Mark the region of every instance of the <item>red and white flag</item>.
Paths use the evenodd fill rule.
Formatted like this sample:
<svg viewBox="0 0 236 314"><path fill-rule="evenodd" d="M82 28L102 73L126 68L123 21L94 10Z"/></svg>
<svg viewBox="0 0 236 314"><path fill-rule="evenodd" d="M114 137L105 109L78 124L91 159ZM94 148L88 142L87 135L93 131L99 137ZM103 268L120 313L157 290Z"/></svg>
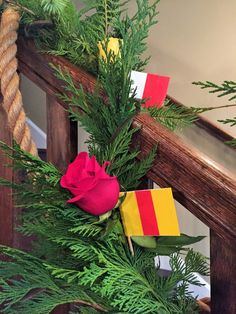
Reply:
<svg viewBox="0 0 236 314"><path fill-rule="evenodd" d="M139 99L147 99L146 104L145 102L144 107L148 108L149 107L161 107L163 104L166 97L170 78L166 76L160 76L156 74L144 73L145 72L132 71L131 74L131 79L133 82L132 89L136 89L136 97Z"/></svg>

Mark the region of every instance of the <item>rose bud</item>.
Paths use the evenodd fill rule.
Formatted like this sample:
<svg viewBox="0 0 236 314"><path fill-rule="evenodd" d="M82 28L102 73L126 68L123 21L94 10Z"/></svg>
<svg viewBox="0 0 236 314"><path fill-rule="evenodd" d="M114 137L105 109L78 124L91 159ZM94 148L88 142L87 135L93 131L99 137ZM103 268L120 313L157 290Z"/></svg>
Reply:
<svg viewBox="0 0 236 314"><path fill-rule="evenodd" d="M118 38L111 37L108 39L107 46L107 52L105 52L104 47L105 43L106 45L106 40L100 41L98 42L99 56L99 57L105 59L103 60L107 61L107 57L106 53L112 52L113 53L115 57L120 57L120 43L124 42L122 40ZM114 58L111 58L111 62L112 60Z"/></svg>
<svg viewBox="0 0 236 314"><path fill-rule="evenodd" d="M117 204L119 197L120 187L117 178L114 176L110 176L106 173L105 168L109 163L107 160L101 167L94 156L90 158L87 152L81 152L76 158L68 167L65 175L61 177L60 186L68 190L75 196L67 202L69 203L74 203L83 210L93 215L100 216L113 209Z"/></svg>

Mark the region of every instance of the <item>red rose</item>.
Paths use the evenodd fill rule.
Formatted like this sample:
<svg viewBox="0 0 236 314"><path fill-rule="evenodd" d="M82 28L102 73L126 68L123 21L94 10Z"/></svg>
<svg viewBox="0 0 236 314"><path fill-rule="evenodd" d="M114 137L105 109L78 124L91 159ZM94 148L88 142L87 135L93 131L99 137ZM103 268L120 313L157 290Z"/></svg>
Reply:
<svg viewBox="0 0 236 314"><path fill-rule="evenodd" d="M68 200L68 203L74 203L80 207L80 208L89 213L96 216L101 215L113 209L118 202L120 189L118 181L115 176L109 176L104 170L109 163L107 160L102 167L98 164L95 155L90 159L88 153L82 151L68 167L66 174L61 178L60 185L64 188L68 189L74 196L72 199Z"/></svg>

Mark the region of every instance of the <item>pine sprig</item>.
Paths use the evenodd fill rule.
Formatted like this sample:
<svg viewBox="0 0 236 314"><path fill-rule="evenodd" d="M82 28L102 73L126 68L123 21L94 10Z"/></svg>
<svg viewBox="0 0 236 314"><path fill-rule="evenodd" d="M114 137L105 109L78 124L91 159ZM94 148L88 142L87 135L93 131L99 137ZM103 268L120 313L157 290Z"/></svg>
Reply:
<svg viewBox="0 0 236 314"><path fill-rule="evenodd" d="M120 18L120 15L122 11L122 6L124 6L125 2L123 3L122 4L120 0L95 0L97 1L91 0L87 1L86 0L86 5L90 7L92 9L96 11L96 12L89 21L92 23L96 21L96 22L103 31L101 35L102 39L108 36L110 30L111 31L112 31L113 23L115 18Z"/></svg>
<svg viewBox="0 0 236 314"><path fill-rule="evenodd" d="M40 260L30 255L17 250L8 248L1 246L0 249L1 253L12 258L12 263L0 261L1 289L0 304L4 304L3 309L4 313L10 314L14 314L18 313L23 314L37 313L44 314L49 314L56 306L63 304L83 301L92 306L97 305L90 296L86 293L86 289L81 289L76 285L64 286L60 280L55 280L50 274L50 273ZM20 279L16 280L13 278L17 275ZM7 281L3 279L7 277Z"/></svg>
<svg viewBox="0 0 236 314"><path fill-rule="evenodd" d="M62 15L63 12L68 5L70 6L71 4L72 3L68 0L40 0L40 1L43 11L51 16L55 16Z"/></svg>
<svg viewBox="0 0 236 314"><path fill-rule="evenodd" d="M142 71L147 63L149 59L149 57L143 61L141 57L147 48L146 40L148 36L150 28L157 23L157 5L159 2L159 0L155 0L151 5L148 1L137 0L137 13L131 18L127 15L122 19L118 19L116 28L117 36L123 39L124 43L123 48L121 54L121 59L126 58L129 62L125 71L129 72L132 70ZM127 57L132 55L132 58L128 58Z"/></svg>
<svg viewBox="0 0 236 314"><path fill-rule="evenodd" d="M235 139L228 141L224 142L228 145L234 147L236 147L236 137Z"/></svg>
<svg viewBox="0 0 236 314"><path fill-rule="evenodd" d="M201 89L208 89L210 90L209 93L217 93L219 94L218 97L230 96L229 101L235 100L236 98L236 82L230 81L225 81L220 85L214 83L209 81L205 81L207 82L193 82L194 85L200 86Z"/></svg>
<svg viewBox="0 0 236 314"><path fill-rule="evenodd" d="M152 108L148 109L148 111L153 118L158 122L173 131L177 129L182 129L187 126L191 125L191 124L199 119L199 118L198 114L203 113L207 111L213 109L211 108L195 108L181 107L175 104L172 100L166 99L163 107L159 108Z"/></svg>
<svg viewBox="0 0 236 314"><path fill-rule="evenodd" d="M220 122L224 124L229 124L231 127L236 126L236 117L235 117L231 119L228 119L230 118L223 120L217 120Z"/></svg>
<svg viewBox="0 0 236 314"><path fill-rule="evenodd" d="M20 148L17 144L14 144L13 148L11 148L4 143L5 142L0 141L0 148L5 154L7 156L11 159L14 160L13 166L15 170L26 170L27 168L27 173L29 174L36 171L34 169L38 169L39 172L45 176L45 178L46 182L50 184L55 185L57 184L61 176L61 174L55 166L50 163L45 162L40 159L37 157L33 156L29 153L22 150Z"/></svg>
<svg viewBox="0 0 236 314"><path fill-rule="evenodd" d="M229 101L235 100L236 98L236 82L232 81L225 81L220 85L207 81L208 82L194 82L193 84L200 86L203 89L210 89L209 93L219 93L218 97L230 96ZM221 122L224 124L230 124L230 126L235 126L236 124L236 118L232 118L232 119L219 120L219 122ZM225 142L226 144L231 146L234 147L236 146L236 139L233 139L233 140ZM235 104L231 105L228 106L235 106Z"/></svg>
<svg viewBox="0 0 236 314"><path fill-rule="evenodd" d="M229 124L231 127L236 126L236 117L235 117L231 119L228 119L230 118L223 120L217 120L220 122L224 124ZM226 144L233 147L236 147L236 139L233 139L229 141L226 141Z"/></svg>
<svg viewBox="0 0 236 314"><path fill-rule="evenodd" d="M173 131L177 129L182 129L190 125L196 121L200 118L200 114L211 111L230 107L236 105L229 105L214 107L186 107L178 105L170 99L166 99L163 107L159 108L149 108L148 111L153 118L158 122Z"/></svg>

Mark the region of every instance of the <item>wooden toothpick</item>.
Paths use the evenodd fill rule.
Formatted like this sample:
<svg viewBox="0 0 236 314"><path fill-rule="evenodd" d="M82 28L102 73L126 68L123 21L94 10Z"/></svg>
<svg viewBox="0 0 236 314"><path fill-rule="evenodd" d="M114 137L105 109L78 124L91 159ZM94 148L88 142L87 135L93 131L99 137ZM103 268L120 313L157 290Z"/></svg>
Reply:
<svg viewBox="0 0 236 314"><path fill-rule="evenodd" d="M132 255L133 257L134 255L134 250L131 238L129 235L128 238L127 236L130 251Z"/></svg>

